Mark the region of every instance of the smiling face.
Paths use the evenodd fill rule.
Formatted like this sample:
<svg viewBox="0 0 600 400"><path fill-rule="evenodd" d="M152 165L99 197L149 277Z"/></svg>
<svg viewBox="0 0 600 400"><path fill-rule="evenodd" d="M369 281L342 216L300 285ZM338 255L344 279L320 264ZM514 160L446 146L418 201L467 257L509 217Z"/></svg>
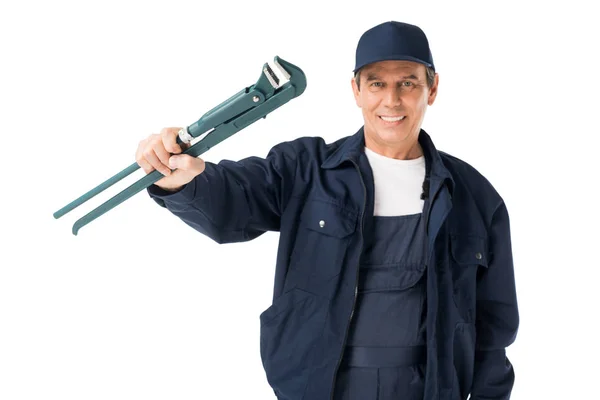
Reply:
<svg viewBox="0 0 600 400"><path fill-rule="evenodd" d="M367 147L378 153L392 158L409 159L417 158L423 154L418 141L418 137L428 104L432 105L437 94L438 78L436 73L433 85L429 89L426 78L426 67L422 64L410 61L391 60L373 63L362 68L360 74L360 89L352 77L352 87L357 105L362 109L364 120L365 143Z"/></svg>

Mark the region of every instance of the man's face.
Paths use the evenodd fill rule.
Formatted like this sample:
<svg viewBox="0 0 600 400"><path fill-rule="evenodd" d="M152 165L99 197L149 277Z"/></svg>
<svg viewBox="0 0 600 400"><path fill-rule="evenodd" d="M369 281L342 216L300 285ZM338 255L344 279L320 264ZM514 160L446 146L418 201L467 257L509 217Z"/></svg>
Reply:
<svg viewBox="0 0 600 400"><path fill-rule="evenodd" d="M373 63L362 68L360 78L360 91L353 77L352 85L356 103L362 110L365 127L365 140L368 147L380 153L390 157L401 155L411 155L404 152L418 143L418 137L425 114L427 106L433 104L437 93L438 75L436 74L434 82L431 88L427 88L426 77L426 67L422 64L410 61L391 60Z"/></svg>

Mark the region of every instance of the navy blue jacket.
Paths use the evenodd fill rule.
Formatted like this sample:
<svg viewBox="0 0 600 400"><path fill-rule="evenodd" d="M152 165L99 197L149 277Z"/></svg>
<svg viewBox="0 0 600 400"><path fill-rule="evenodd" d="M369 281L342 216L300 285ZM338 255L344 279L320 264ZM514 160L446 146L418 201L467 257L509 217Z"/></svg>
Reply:
<svg viewBox="0 0 600 400"><path fill-rule="evenodd" d="M260 353L268 381L279 400L330 400L356 298L359 260L363 238L363 226L368 226L373 215L373 176L358 169L367 162L364 153L364 132L362 128L354 134L328 144L320 137L304 137L274 145L265 158L251 157L236 161L206 162L206 170L176 193L166 192L154 185L148 188L149 196L188 225L219 243L249 241L268 231L277 231L280 235L276 264L272 305L260 314ZM427 210L427 358L425 400L454 400L470 398L474 400L509 399L514 382L514 368L506 356L506 348L515 340L519 323L508 212L504 201L488 180L466 162L436 149L429 135L421 129L419 140L425 155L431 205Z"/></svg>

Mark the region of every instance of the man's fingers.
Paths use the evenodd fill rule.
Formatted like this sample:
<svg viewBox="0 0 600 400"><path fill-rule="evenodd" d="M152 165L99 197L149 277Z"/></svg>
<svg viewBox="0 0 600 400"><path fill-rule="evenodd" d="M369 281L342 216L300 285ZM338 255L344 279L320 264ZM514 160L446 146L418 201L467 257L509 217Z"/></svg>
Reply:
<svg viewBox="0 0 600 400"><path fill-rule="evenodd" d="M176 154L180 153L183 151L179 144L177 144L176 138L177 140L178 133L181 128L175 127L169 128L163 128L160 134L162 141L164 147L168 152Z"/></svg>
<svg viewBox="0 0 600 400"><path fill-rule="evenodd" d="M153 146L153 149L162 164L168 166L169 162L169 159L171 155L164 147L162 141L156 141Z"/></svg>
<svg viewBox="0 0 600 400"><path fill-rule="evenodd" d="M144 139L139 142L138 147L135 154L135 159L138 164L147 174L153 170L152 166L144 159L143 153L145 150L150 137Z"/></svg>
<svg viewBox="0 0 600 400"><path fill-rule="evenodd" d="M184 143L178 144L176 139L181 128L175 127L163 128L159 134L152 134L145 139L139 142L138 148L136 152L136 161L141 168L148 174L155 170L160 172L164 177L154 184L164 188L180 187L204 171L205 167L204 160L198 157L194 157L187 154L179 154L191 147L191 143Z"/></svg>
<svg viewBox="0 0 600 400"><path fill-rule="evenodd" d="M152 147L148 147L144 152L144 158L150 163L153 168L157 170L161 173L166 176L170 175L171 171L168 167L163 164L155 153L154 149Z"/></svg>
<svg viewBox="0 0 600 400"><path fill-rule="evenodd" d="M143 169L146 174L148 174L154 170L154 169L144 158L137 160L138 165Z"/></svg>

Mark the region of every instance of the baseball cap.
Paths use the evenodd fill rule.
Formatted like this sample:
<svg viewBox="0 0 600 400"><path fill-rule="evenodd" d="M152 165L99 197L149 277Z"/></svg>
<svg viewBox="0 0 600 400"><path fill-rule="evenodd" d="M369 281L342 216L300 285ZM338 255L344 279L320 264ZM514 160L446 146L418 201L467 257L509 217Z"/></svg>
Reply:
<svg viewBox="0 0 600 400"><path fill-rule="evenodd" d="M435 70L434 64L427 37L421 28L415 25L394 21L388 21L375 26L363 33L359 40L356 50L356 58L354 72L366 65L374 62L388 60L406 60L421 63L434 69Z"/></svg>

